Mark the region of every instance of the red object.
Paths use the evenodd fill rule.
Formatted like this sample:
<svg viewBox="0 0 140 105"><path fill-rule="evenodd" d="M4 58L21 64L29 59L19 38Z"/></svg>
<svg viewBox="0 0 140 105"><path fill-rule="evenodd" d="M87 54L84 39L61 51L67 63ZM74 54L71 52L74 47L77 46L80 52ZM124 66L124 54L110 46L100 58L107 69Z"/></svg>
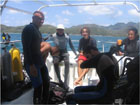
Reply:
<svg viewBox="0 0 140 105"><path fill-rule="evenodd" d="M78 61L81 60L86 61L87 59L85 56L81 55L78 57Z"/></svg>

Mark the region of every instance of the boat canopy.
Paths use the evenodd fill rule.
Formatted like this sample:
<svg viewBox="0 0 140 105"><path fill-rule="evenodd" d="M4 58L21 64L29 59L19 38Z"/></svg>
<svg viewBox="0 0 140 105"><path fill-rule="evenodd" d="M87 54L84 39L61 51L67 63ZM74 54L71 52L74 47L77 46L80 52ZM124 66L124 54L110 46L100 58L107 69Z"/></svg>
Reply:
<svg viewBox="0 0 140 105"><path fill-rule="evenodd" d="M117 0L117 1L115 0L111 0L107 2L108 1L104 1L104 2L100 0L98 0L98 2L95 0L75 0L77 1L69 0L31 0L31 1L41 4L41 6L40 7L35 10L37 10L41 11L43 8L50 7L56 7L71 6L89 6L104 5L130 5L136 9L138 13L139 12L140 14L140 9L134 2L126 0ZM25 9L20 9L6 5L8 1L9 0L2 0L2 1L1 5L0 3L1 15L4 8L5 8L17 11L22 12L29 14L32 14L32 12L24 10Z"/></svg>

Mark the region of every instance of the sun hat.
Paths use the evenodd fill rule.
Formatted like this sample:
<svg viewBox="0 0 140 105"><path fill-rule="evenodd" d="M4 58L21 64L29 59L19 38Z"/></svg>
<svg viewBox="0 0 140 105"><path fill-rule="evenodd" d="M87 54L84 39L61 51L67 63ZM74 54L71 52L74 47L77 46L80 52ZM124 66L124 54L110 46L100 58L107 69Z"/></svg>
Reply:
<svg viewBox="0 0 140 105"><path fill-rule="evenodd" d="M57 27L57 29L63 29L64 30L65 29L63 24L58 24Z"/></svg>

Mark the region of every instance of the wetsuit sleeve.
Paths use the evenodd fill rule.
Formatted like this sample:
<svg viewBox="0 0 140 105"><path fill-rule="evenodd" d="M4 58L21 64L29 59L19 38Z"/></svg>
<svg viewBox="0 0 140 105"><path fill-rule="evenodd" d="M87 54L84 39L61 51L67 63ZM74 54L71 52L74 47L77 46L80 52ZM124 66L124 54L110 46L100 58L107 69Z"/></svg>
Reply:
<svg viewBox="0 0 140 105"><path fill-rule="evenodd" d="M93 47L97 47L97 43L95 39L92 39L92 45Z"/></svg>
<svg viewBox="0 0 140 105"><path fill-rule="evenodd" d="M81 49L81 39L79 42L78 50L80 53Z"/></svg>
<svg viewBox="0 0 140 105"><path fill-rule="evenodd" d="M25 53L27 58L26 59L26 63L30 65L32 65L33 64L32 57L31 45L33 38L33 28L32 30L29 26L29 28L25 28L22 33L22 39L24 50L24 55Z"/></svg>
<svg viewBox="0 0 140 105"><path fill-rule="evenodd" d="M80 67L84 69L85 68L96 68L97 66L98 58L97 60L94 56L94 58L92 58L83 62L80 66Z"/></svg>
<svg viewBox="0 0 140 105"><path fill-rule="evenodd" d="M140 40L137 41L137 45L136 48L137 46L136 50L139 54L140 46Z"/></svg>
<svg viewBox="0 0 140 105"><path fill-rule="evenodd" d="M48 38L49 40L53 40L53 35L49 35Z"/></svg>
<svg viewBox="0 0 140 105"><path fill-rule="evenodd" d="M74 47L70 38L69 36L69 43L70 47L76 56L77 56L77 54Z"/></svg>

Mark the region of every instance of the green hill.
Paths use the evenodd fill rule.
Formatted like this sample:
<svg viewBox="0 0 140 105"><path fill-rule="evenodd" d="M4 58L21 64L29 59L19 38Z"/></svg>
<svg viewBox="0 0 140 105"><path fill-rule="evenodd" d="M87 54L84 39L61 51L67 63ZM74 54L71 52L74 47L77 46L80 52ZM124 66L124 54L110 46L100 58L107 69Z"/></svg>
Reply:
<svg viewBox="0 0 140 105"><path fill-rule="evenodd" d="M102 35L109 36L107 35L112 36L126 36L127 34L128 29L131 27L135 27L140 30L140 23L138 23L130 22L126 24L124 23L118 23L114 25L106 26L101 26L94 24L85 24L69 27L71 28L66 28L65 31L66 32L70 34L80 34L80 31L82 27L86 27L85 26L90 28L91 34L92 35ZM23 29L26 26L19 26L15 27L9 26L1 25L1 32L10 33L21 33ZM44 33L50 33L48 32L52 33L56 32L56 27L51 25L43 25L40 29L41 32Z"/></svg>

